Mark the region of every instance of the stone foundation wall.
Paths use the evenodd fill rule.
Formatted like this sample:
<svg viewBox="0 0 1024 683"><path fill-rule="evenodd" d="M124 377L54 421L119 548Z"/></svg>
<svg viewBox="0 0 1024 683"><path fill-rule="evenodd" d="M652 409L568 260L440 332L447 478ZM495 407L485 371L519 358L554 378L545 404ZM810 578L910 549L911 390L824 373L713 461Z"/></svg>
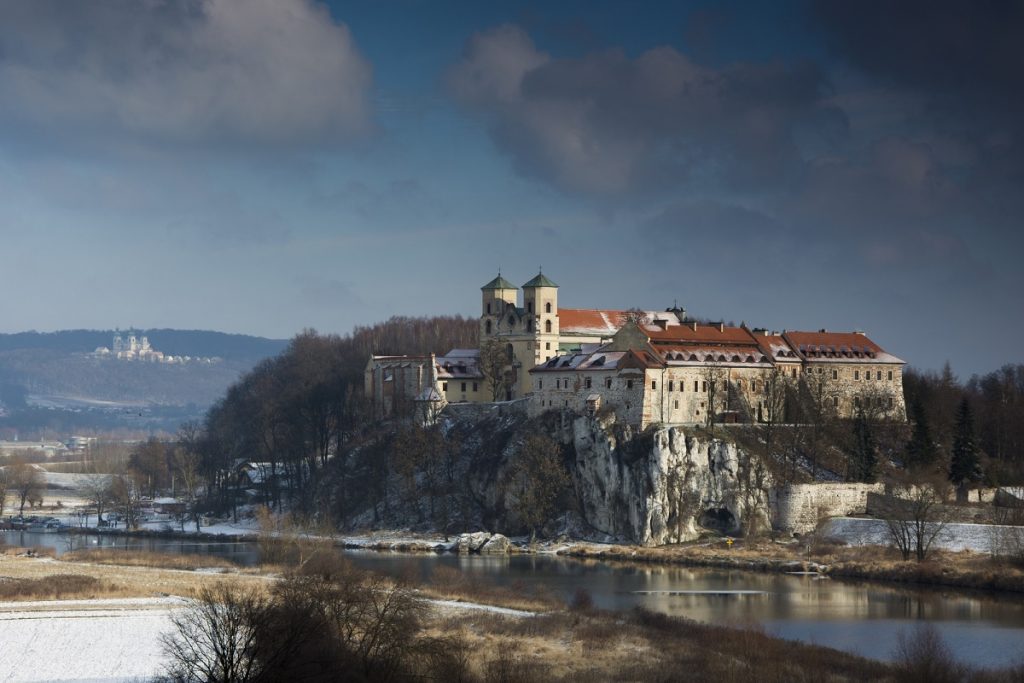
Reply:
<svg viewBox="0 0 1024 683"><path fill-rule="evenodd" d="M835 484L798 484L775 488L771 492L769 501L772 514L772 527L782 531L802 534L814 531L822 518L866 513L868 504L868 497L870 493L880 494L884 492L884 484L837 483Z"/></svg>

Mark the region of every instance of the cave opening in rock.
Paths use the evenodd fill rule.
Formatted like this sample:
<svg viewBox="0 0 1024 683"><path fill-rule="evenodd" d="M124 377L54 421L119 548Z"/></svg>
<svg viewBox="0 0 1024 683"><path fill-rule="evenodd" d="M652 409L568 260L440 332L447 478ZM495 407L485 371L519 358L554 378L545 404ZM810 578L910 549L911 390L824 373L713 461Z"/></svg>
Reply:
<svg viewBox="0 0 1024 683"><path fill-rule="evenodd" d="M727 508L709 508L702 513L700 520L700 525L705 528L714 530L723 533L735 533L738 529L735 517Z"/></svg>

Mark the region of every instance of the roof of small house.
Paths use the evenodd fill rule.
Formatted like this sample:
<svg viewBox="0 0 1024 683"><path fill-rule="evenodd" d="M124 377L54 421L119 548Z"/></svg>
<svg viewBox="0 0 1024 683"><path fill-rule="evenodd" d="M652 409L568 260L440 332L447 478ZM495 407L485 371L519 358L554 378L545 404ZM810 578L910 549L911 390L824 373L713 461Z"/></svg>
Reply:
<svg viewBox="0 0 1024 683"><path fill-rule="evenodd" d="M783 333L783 337L802 359L815 362L862 363L880 363L903 364L903 360L887 352L861 332L830 332L822 330L817 332L788 331Z"/></svg>

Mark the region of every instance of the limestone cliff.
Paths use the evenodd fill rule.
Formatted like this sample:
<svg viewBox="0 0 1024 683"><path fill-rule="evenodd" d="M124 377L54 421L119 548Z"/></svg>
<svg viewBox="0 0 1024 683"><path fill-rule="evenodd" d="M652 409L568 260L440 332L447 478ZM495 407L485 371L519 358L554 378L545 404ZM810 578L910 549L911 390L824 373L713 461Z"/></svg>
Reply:
<svg viewBox="0 0 1024 683"><path fill-rule="evenodd" d="M731 442L711 437L702 431L680 427L652 428L641 434L594 419L581 417L572 424L575 459L574 476L583 518L594 530L644 545L655 545L692 540L700 534L702 527L735 534L751 525L760 528L768 527L768 501L769 475L758 459L748 455Z"/></svg>

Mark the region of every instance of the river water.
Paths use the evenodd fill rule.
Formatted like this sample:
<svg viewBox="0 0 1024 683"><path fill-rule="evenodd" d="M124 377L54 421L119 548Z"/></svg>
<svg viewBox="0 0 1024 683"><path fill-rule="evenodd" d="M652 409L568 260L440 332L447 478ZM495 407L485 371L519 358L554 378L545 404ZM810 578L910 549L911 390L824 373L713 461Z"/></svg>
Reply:
<svg viewBox="0 0 1024 683"><path fill-rule="evenodd" d="M452 567L480 581L530 590L538 588L568 600L580 588L586 588L600 608L623 610L639 607L707 622L741 626L760 625L765 631L782 637L807 641L880 659L891 658L900 634L911 630L921 623L931 623L941 632L957 657L976 666L1003 666L1024 661L1024 598L913 588L812 577L652 565L639 566L538 555L486 556L445 554L410 554L350 551L346 554L359 566L394 575L413 573L426 580L437 567ZM76 547L115 547L173 553L198 553L230 558L241 564L252 565L259 559L256 544L240 542L213 542L106 536L76 537ZM7 544L52 546L60 554L68 549L67 536L9 531L2 533Z"/></svg>

